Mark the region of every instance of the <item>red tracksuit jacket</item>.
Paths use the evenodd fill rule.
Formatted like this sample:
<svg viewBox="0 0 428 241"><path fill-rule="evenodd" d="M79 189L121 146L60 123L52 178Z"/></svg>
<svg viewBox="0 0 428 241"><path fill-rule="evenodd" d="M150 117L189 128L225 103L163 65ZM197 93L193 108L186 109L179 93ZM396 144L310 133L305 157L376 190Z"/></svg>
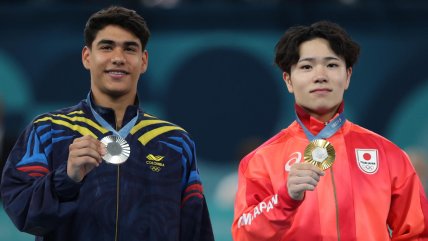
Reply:
<svg viewBox="0 0 428 241"><path fill-rule="evenodd" d="M326 175L322 176L315 190L306 192L303 201L295 201L289 196L286 184L290 165L296 162L302 162L304 149L309 143L302 129L296 121L247 156L240 162L238 190L235 203L235 215L232 227L232 233L234 241L288 240L310 241L315 240L325 241L340 240L347 241L428 240L428 203L421 184L407 155L393 143L376 134L346 120L344 125L331 137L327 139L336 149L336 158L332 167L325 171ZM314 135L324 128L324 124L298 110L300 119Z"/></svg>

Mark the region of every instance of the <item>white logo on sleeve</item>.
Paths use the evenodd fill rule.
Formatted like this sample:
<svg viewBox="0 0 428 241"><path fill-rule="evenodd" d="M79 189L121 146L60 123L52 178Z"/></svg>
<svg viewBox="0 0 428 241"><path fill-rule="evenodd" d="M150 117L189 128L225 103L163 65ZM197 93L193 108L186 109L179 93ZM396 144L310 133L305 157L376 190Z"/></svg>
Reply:
<svg viewBox="0 0 428 241"><path fill-rule="evenodd" d="M364 173L368 174L372 174L376 173L379 167L378 154L378 150L376 149L355 149L356 153L356 157L358 166Z"/></svg>
<svg viewBox="0 0 428 241"><path fill-rule="evenodd" d="M296 152L292 153L289 157L289 159L285 165L285 167L284 167L286 172L289 172L292 164L297 163L299 163L301 161L302 155L300 152Z"/></svg>

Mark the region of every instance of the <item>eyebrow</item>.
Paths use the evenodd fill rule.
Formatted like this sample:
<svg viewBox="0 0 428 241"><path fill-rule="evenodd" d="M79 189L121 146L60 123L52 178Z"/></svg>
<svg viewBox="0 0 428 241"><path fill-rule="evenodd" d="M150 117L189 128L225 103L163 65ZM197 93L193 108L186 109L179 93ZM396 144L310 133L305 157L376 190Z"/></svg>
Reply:
<svg viewBox="0 0 428 241"><path fill-rule="evenodd" d="M313 62L317 59L313 57L307 57L309 58L304 58L297 61L299 62L306 61ZM324 58L321 59L325 61L336 60L340 60L340 58L336 57L326 57Z"/></svg>
<svg viewBox="0 0 428 241"><path fill-rule="evenodd" d="M101 40L97 43L97 46L105 44L111 45L115 45L118 43L112 40L104 39L103 39ZM140 47L140 46L137 42L133 41L126 41L121 44L126 47L133 46Z"/></svg>

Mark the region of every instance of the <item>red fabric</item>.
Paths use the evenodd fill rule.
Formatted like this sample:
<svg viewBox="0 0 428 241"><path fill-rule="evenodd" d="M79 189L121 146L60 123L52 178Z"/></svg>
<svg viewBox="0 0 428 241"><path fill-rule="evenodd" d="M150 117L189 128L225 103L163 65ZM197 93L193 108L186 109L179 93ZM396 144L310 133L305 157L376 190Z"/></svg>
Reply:
<svg viewBox="0 0 428 241"><path fill-rule="evenodd" d="M290 198L286 186L287 174L286 167L297 161L304 161L303 152L309 142L300 126L295 122L244 158L240 164L238 176L238 190L235 202L235 214L232 229L232 234L235 241L284 240L347 240L381 241L394 240L428 240L422 233L427 233L428 227L428 204L419 180L406 154L391 142L376 134L347 121L340 130L327 140L335 147L336 157L333 167L327 170L315 190L306 192L304 200L296 201ZM302 119L310 130L321 130L325 125L311 117ZM364 166L368 159L378 164ZM389 234L388 225L394 231L391 238Z"/></svg>
<svg viewBox="0 0 428 241"><path fill-rule="evenodd" d="M24 172L38 172L47 173L50 171L46 168L41 166L24 166L22 167L18 167L17 169Z"/></svg>

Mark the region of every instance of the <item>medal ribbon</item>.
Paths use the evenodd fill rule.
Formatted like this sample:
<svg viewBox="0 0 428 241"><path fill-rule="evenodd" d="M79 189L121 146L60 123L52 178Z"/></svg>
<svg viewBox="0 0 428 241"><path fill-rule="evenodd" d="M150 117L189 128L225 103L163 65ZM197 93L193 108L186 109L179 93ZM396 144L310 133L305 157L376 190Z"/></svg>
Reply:
<svg viewBox="0 0 428 241"><path fill-rule="evenodd" d="M333 135L342 127L346 120L345 115L344 117L343 111L342 113L325 126L319 133L315 136L308 130L299 118L296 112L296 120L302 128L309 141L312 141L316 139L326 139L332 136Z"/></svg>
<svg viewBox="0 0 428 241"><path fill-rule="evenodd" d="M90 93L89 93L86 100L91 110L91 111L95 118L97 122L107 129L112 132L116 135L122 137L124 140L132 128L135 124L138 118L138 112L136 116L118 131L114 128L103 118L98 114L92 106L90 98Z"/></svg>

